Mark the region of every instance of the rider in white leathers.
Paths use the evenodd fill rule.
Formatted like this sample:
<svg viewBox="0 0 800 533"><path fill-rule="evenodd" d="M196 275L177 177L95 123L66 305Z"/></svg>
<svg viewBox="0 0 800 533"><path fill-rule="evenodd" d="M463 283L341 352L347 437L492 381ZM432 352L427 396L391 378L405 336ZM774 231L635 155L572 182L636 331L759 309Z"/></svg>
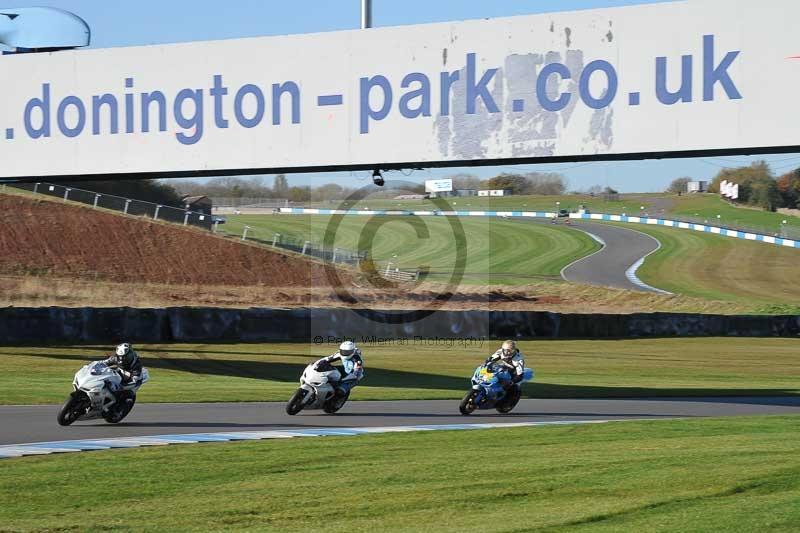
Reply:
<svg viewBox="0 0 800 533"><path fill-rule="evenodd" d="M502 347L487 358L487 362L499 362L508 369L512 376L512 380L509 386L516 386L523 378L525 365L523 356L516 345L515 341L511 340L507 340L502 343Z"/></svg>
<svg viewBox="0 0 800 533"><path fill-rule="evenodd" d="M332 363L337 360L341 360L343 367L342 378L336 385L336 392L337 396L343 396L353 388L362 379L364 375L362 354L353 341L346 341L341 343L337 352L316 362L315 366L322 362Z"/></svg>

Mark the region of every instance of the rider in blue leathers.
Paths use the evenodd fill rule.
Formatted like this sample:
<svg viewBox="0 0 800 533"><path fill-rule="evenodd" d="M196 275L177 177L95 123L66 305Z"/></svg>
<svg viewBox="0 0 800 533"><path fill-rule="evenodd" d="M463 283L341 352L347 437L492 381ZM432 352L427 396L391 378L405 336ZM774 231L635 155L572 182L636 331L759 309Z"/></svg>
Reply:
<svg viewBox="0 0 800 533"><path fill-rule="evenodd" d="M362 379L364 375L362 354L353 341L345 341L340 344L338 351L331 355L317 361L315 365L322 362L332 363L337 360L341 361L343 366L342 373L342 378L336 386L336 394L341 397L348 393Z"/></svg>
<svg viewBox="0 0 800 533"><path fill-rule="evenodd" d="M488 357L486 362L498 362L507 368L513 380L505 387L517 386L523 379L525 365L523 356L519 350L514 340L507 340L502 343L501 348Z"/></svg>

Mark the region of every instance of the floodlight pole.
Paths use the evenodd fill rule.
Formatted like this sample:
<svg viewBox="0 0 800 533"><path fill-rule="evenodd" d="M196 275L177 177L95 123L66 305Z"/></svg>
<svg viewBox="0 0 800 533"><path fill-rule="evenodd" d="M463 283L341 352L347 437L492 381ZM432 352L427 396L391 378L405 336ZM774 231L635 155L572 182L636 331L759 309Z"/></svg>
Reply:
<svg viewBox="0 0 800 533"><path fill-rule="evenodd" d="M372 0L362 0L361 5L361 28L364 29L372 28Z"/></svg>

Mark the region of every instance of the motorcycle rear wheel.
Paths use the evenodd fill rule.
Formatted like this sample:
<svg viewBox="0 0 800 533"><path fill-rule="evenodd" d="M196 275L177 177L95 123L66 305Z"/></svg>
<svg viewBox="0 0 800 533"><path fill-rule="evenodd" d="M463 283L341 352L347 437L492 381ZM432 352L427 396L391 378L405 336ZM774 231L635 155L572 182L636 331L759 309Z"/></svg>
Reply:
<svg viewBox="0 0 800 533"><path fill-rule="evenodd" d="M475 411L477 407L474 402L476 391L470 390L464 397L461 402L459 408L462 415L468 415Z"/></svg>
<svg viewBox="0 0 800 533"><path fill-rule="evenodd" d="M113 424L119 423L131 412L136 400L135 396L125 396L120 401L122 405L121 406L115 405L113 410L102 414L102 416L106 422Z"/></svg>
<svg viewBox="0 0 800 533"><path fill-rule="evenodd" d="M67 426L72 424L80 416L79 409L81 403L79 399L72 395L70 395L61 408L57 416L58 425Z"/></svg>
<svg viewBox="0 0 800 533"><path fill-rule="evenodd" d="M343 397L338 400L335 395L324 404L323 407L324 412L328 414L334 414L343 407L349 398L350 392L351 391L347 391Z"/></svg>
<svg viewBox="0 0 800 533"><path fill-rule="evenodd" d="M303 401L307 392L304 388L298 388L293 394L290 398L285 408L288 415L295 415L303 409L304 405Z"/></svg>
<svg viewBox="0 0 800 533"><path fill-rule="evenodd" d="M497 413L506 414L511 412L518 403L521 397L521 391L520 387L515 385L508 390L506 395L496 406Z"/></svg>

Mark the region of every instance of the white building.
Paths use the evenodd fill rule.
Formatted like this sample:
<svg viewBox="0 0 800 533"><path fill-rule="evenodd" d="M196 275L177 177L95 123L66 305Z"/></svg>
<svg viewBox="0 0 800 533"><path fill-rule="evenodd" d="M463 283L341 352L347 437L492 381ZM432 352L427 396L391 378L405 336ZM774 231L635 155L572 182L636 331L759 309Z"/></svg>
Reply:
<svg viewBox="0 0 800 533"><path fill-rule="evenodd" d="M708 181L689 181L687 184L687 192L692 193L699 193L706 192L708 188Z"/></svg>

